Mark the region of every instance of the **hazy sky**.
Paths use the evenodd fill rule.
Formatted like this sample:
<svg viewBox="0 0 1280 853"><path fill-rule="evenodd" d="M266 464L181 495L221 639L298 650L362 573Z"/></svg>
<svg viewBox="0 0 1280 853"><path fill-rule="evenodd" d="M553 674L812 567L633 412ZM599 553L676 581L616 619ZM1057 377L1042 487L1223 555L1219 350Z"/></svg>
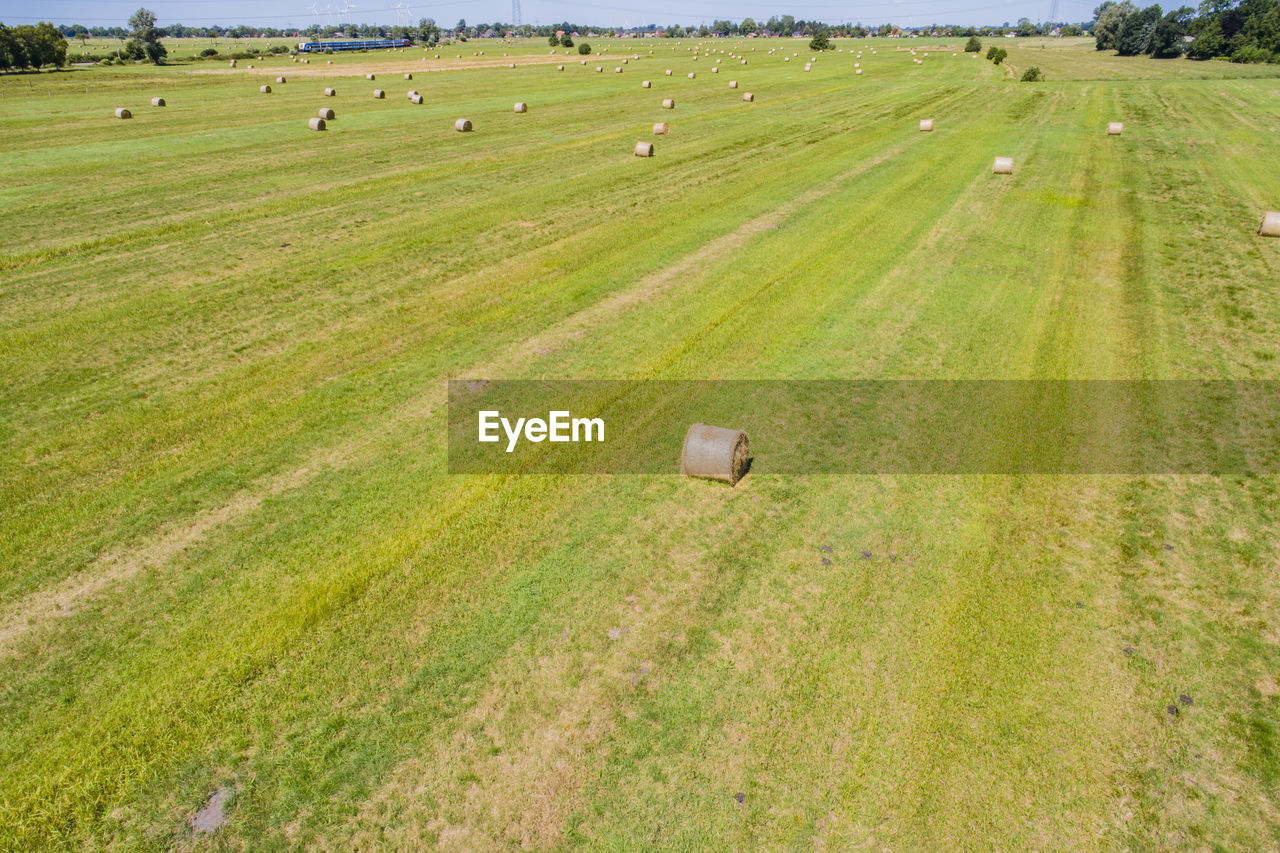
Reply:
<svg viewBox="0 0 1280 853"><path fill-rule="evenodd" d="M0 21L12 25L44 20L102 26L122 25L141 4L155 11L161 24L180 22L192 25L229 24L306 27L312 23L375 22L387 24L429 17L448 27L463 18L472 23L512 20L512 0L315 0L294 0L0 0ZM521 0L523 22L531 24L564 21L616 25L709 23L717 19L739 20L748 16L766 21L771 15L791 14L798 19L876 23L891 22L910 26L934 23L995 24L1027 17L1033 21L1048 20L1052 0L867 0L863 2L757 0L609 0L606 4L578 0ZM1059 0L1058 20L1087 21L1099 0Z"/></svg>

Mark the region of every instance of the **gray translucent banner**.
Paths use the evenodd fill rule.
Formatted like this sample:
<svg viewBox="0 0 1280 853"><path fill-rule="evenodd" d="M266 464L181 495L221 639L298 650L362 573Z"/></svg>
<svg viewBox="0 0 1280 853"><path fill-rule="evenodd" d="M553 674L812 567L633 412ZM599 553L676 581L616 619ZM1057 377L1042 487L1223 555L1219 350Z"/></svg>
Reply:
<svg viewBox="0 0 1280 853"><path fill-rule="evenodd" d="M1280 381L1184 380L1145 381L935 380L711 380L453 380L449 382L448 461L450 473L544 473L679 474L682 443L691 424L700 423L745 431L750 439L751 472L762 474L1177 474L1264 475L1280 473Z"/></svg>

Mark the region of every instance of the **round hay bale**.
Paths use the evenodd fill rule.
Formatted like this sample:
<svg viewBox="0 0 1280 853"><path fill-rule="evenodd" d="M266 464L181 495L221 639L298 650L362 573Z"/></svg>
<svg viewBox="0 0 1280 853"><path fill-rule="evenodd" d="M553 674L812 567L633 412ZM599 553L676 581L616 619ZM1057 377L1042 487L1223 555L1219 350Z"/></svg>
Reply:
<svg viewBox="0 0 1280 853"><path fill-rule="evenodd" d="M272 89L269 85L261 85L260 88L260 93L271 93Z"/></svg>
<svg viewBox="0 0 1280 853"><path fill-rule="evenodd" d="M696 423L689 428L684 440L681 456L681 474L685 476L717 480L734 485L747 471L750 461L749 443L747 435L743 431Z"/></svg>
<svg viewBox="0 0 1280 853"><path fill-rule="evenodd" d="M642 157L653 157L655 148L653 143L641 141L635 144L634 152L635 156Z"/></svg>
<svg viewBox="0 0 1280 853"><path fill-rule="evenodd" d="M324 88L324 95L328 97L332 97L336 96L336 89L331 87Z"/></svg>
<svg viewBox="0 0 1280 853"><path fill-rule="evenodd" d="M117 119L130 119L132 115L130 110L126 108L121 107L114 110L114 114Z"/></svg>
<svg viewBox="0 0 1280 853"><path fill-rule="evenodd" d="M669 98L662 100L662 108L667 109L675 109L675 104L674 99Z"/></svg>
<svg viewBox="0 0 1280 853"><path fill-rule="evenodd" d="M564 66L562 65L558 65L557 68L558 71L562 71L564 70Z"/></svg>
<svg viewBox="0 0 1280 853"><path fill-rule="evenodd" d="M641 83L642 88L646 88L646 89L651 87L651 84L649 80L645 80Z"/></svg>
<svg viewBox="0 0 1280 853"><path fill-rule="evenodd" d="M720 69L718 67L714 67L711 69L711 73L718 73Z"/></svg>
<svg viewBox="0 0 1280 853"><path fill-rule="evenodd" d="M403 75L403 79L408 80L412 80L413 78L413 74L411 73L406 73Z"/></svg>
<svg viewBox="0 0 1280 853"><path fill-rule="evenodd" d="M254 64L250 64L246 67L251 70L254 68Z"/></svg>
<svg viewBox="0 0 1280 853"><path fill-rule="evenodd" d="M326 130L326 123L324 118L318 117L313 117L308 120L309 129L316 131L322 131Z"/></svg>
<svg viewBox="0 0 1280 853"><path fill-rule="evenodd" d="M601 66L597 66L594 70L598 73L602 73L603 70Z"/></svg>
<svg viewBox="0 0 1280 853"><path fill-rule="evenodd" d="M934 128L934 121L931 119L924 119L919 121L919 130L922 132L932 132Z"/></svg>
<svg viewBox="0 0 1280 853"><path fill-rule="evenodd" d="M287 82L285 77L283 76L278 76L276 80L277 84L284 84Z"/></svg>
<svg viewBox="0 0 1280 853"><path fill-rule="evenodd" d="M236 67L237 63L236 59L232 59L229 63L229 67L234 68Z"/></svg>
<svg viewBox="0 0 1280 853"><path fill-rule="evenodd" d="M734 80L729 82L729 84L728 88L731 89L737 89L738 85L737 81L735 80Z"/></svg>
<svg viewBox="0 0 1280 853"><path fill-rule="evenodd" d="M455 130L459 132L470 132L473 130L472 123L469 119L460 118L455 121Z"/></svg>
<svg viewBox="0 0 1280 853"><path fill-rule="evenodd" d="M406 93L406 97L411 98L416 95L421 94L415 89L410 90Z"/></svg>
<svg viewBox="0 0 1280 853"><path fill-rule="evenodd" d="M1118 136L1122 134L1123 130L1123 122L1109 122L1107 129L1107 135L1114 135Z"/></svg>
<svg viewBox="0 0 1280 853"><path fill-rule="evenodd" d="M669 134L669 124L665 122L658 122L653 125L653 135L665 135Z"/></svg>
<svg viewBox="0 0 1280 853"><path fill-rule="evenodd" d="M372 96L375 99L385 99L385 91L380 89L374 89Z"/></svg>
<svg viewBox="0 0 1280 853"><path fill-rule="evenodd" d="M1257 233L1261 236L1280 237L1280 212L1266 212L1263 220Z"/></svg>
<svg viewBox="0 0 1280 853"><path fill-rule="evenodd" d="M318 116L323 119L328 120L333 120L336 116L335 111L330 108L320 108L318 111Z"/></svg>
<svg viewBox="0 0 1280 853"><path fill-rule="evenodd" d="M527 113L528 109L526 102L516 102L513 108L514 112L520 114Z"/></svg>
<svg viewBox="0 0 1280 853"><path fill-rule="evenodd" d="M746 65L747 64L747 60L746 59L742 59L740 64L742 65Z"/></svg>
<svg viewBox="0 0 1280 853"><path fill-rule="evenodd" d="M424 101L423 96L419 94L415 93L409 97L410 102L415 105L421 105Z"/></svg>
<svg viewBox="0 0 1280 853"><path fill-rule="evenodd" d="M672 76L672 72L673 73L671 69L666 69L664 73L665 73L665 76Z"/></svg>
<svg viewBox="0 0 1280 853"><path fill-rule="evenodd" d="M582 60L581 59L580 64L584 66L587 65L587 61L586 60Z"/></svg>
<svg viewBox="0 0 1280 853"><path fill-rule="evenodd" d="M372 81L376 79L376 75L373 73L368 73L365 75L367 80Z"/></svg>
<svg viewBox="0 0 1280 853"><path fill-rule="evenodd" d="M162 107L166 106L166 100L162 97L153 97L151 100L151 105L154 107Z"/></svg>
<svg viewBox="0 0 1280 853"><path fill-rule="evenodd" d="M749 92L745 92L742 97L743 102L753 102L754 98L753 93Z"/></svg>
<svg viewBox="0 0 1280 853"><path fill-rule="evenodd" d="M859 76L863 74L863 73L862 69L856 69L855 74Z"/></svg>
<svg viewBox="0 0 1280 853"><path fill-rule="evenodd" d="M992 169L993 174L1013 174L1013 162L1012 158L1006 157L996 157Z"/></svg>
<svg viewBox="0 0 1280 853"><path fill-rule="evenodd" d="M516 67L515 63L509 63L509 66L508 66L510 69L514 69Z"/></svg>
<svg viewBox="0 0 1280 853"><path fill-rule="evenodd" d="M615 73L622 73L623 71L622 67L618 65L615 69Z"/></svg>
<svg viewBox="0 0 1280 853"><path fill-rule="evenodd" d="M687 76L689 80L690 79L695 79L695 75L696 76L694 72L689 72Z"/></svg>

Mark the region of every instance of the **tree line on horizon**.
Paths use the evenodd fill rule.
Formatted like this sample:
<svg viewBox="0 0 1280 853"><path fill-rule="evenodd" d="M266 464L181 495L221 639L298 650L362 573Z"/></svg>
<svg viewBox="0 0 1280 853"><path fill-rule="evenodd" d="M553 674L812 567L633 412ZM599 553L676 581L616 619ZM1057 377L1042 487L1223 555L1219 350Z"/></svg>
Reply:
<svg viewBox="0 0 1280 853"><path fill-rule="evenodd" d="M1204 0L1197 10L1186 6L1165 13L1158 4L1140 8L1128 0L1107 0L1094 10L1093 33L1097 50L1113 50L1121 56L1147 55L1156 58L1174 58L1182 56L1195 60L1222 59L1240 63L1280 63L1280 0Z"/></svg>

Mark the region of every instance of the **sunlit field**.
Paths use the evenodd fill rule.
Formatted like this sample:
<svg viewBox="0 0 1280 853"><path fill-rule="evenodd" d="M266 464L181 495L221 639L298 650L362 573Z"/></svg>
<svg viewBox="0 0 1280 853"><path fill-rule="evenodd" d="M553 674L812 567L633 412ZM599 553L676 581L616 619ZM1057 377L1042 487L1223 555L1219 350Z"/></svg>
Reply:
<svg viewBox="0 0 1280 853"><path fill-rule="evenodd" d="M1280 847L1280 485L1273 476L782 476L760 461L736 487L705 481L669 476L448 475L445 456L446 380L453 378L1280 378L1280 241L1256 235L1264 211L1280 209L1280 67L1103 56L1086 40L1007 40L1003 67L962 52L963 40L840 40L819 56L801 39L583 39L593 53L483 39L429 50L118 67L0 76L4 216L0 229L0 850L678 849L1268 850ZM322 133L307 124L325 106L337 112ZM992 175L994 156L1014 158L1013 175ZM171 54L195 54L207 40L185 40ZM1016 82L1033 65L1047 81Z"/></svg>

